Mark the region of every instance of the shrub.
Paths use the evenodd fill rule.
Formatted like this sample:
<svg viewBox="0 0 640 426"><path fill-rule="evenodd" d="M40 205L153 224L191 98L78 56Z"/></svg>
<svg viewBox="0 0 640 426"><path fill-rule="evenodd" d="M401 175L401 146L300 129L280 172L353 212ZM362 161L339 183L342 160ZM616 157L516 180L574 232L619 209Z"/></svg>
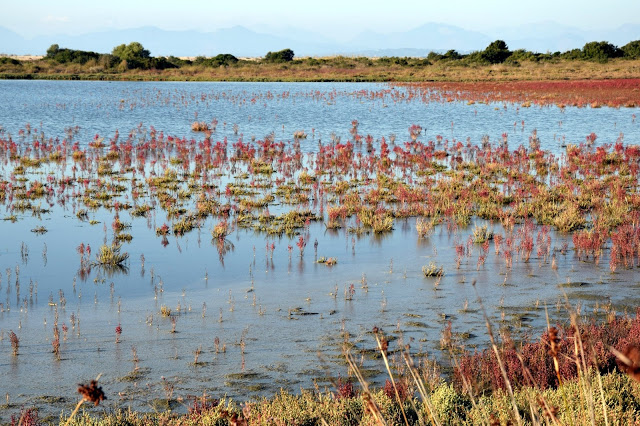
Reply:
<svg viewBox="0 0 640 426"><path fill-rule="evenodd" d="M489 45L481 54L482 59L488 62L493 64L498 63L503 63L511 54L506 43L502 40L496 40Z"/></svg>
<svg viewBox="0 0 640 426"><path fill-rule="evenodd" d="M285 49L275 52L268 52L265 56L265 61L269 62L278 63L289 62L293 60L294 54L293 50L289 49Z"/></svg>
<svg viewBox="0 0 640 426"><path fill-rule="evenodd" d="M45 58L50 59L61 64L70 63L84 64L91 60L98 60L101 55L97 53L89 51L76 50L65 48L60 48L58 44L52 44L47 50Z"/></svg>
<svg viewBox="0 0 640 426"><path fill-rule="evenodd" d="M640 59L640 40L636 40L630 42L622 47L621 49L625 58L634 59Z"/></svg>
<svg viewBox="0 0 640 426"><path fill-rule="evenodd" d="M149 59L150 57L150 52L143 47L139 42L132 42L127 45L122 44L113 48L112 55L122 60L128 60L126 61Z"/></svg>
<svg viewBox="0 0 640 426"><path fill-rule="evenodd" d="M129 255L128 253L120 253L121 245L113 245L109 246L105 244L100 247L99 253L97 255L97 264L101 265L110 266L120 266L128 259Z"/></svg>
<svg viewBox="0 0 640 426"><path fill-rule="evenodd" d="M444 424L456 424L464 420L465 414L471 407L470 402L462 395L455 390L452 384L442 383L433 392L431 396L431 402L438 415L440 421Z"/></svg>
<svg viewBox="0 0 640 426"><path fill-rule="evenodd" d="M619 48L614 45L610 43L605 41L598 42L590 42L585 45L582 50L583 58L586 60L599 62L604 63L608 61L608 59L614 58L622 56L623 52Z"/></svg>
<svg viewBox="0 0 640 426"><path fill-rule="evenodd" d="M580 334L584 349L584 357L588 367L593 367L602 372L610 372L616 368L616 358L609 349L610 345L623 353L631 345L640 345L640 315L633 317L612 318L608 323L598 324L592 322L580 326ZM531 374L535 385L541 389L555 388L559 385L553 357L549 355L550 339L549 332L544 332L539 341L524 343L517 350L510 340L505 341L500 354L509 380L514 388L533 384L526 377L516 351L522 356L524 362ZM454 382L461 390L464 376L468 379L477 392L507 389L494 352L488 349L482 352L464 355L454 373ZM564 382L577 377L574 342L576 335L575 328L570 325L558 325L557 330L559 339L557 345L558 372Z"/></svg>
<svg viewBox="0 0 640 426"><path fill-rule="evenodd" d="M210 67L218 67L222 66L227 67L235 64L239 61L234 55L228 54L219 54L211 58L207 58L200 56L195 59L194 64L199 65Z"/></svg>

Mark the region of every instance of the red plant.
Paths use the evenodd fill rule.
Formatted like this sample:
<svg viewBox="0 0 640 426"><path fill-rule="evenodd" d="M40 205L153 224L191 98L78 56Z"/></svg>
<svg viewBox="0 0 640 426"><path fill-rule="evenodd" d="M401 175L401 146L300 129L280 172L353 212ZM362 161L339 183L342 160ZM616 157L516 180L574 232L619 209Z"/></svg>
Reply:
<svg viewBox="0 0 640 426"><path fill-rule="evenodd" d="M17 416L14 414L11 415L11 426L36 426L40 424L40 420L38 416L38 412L37 408L23 408Z"/></svg>
<svg viewBox="0 0 640 426"><path fill-rule="evenodd" d="M523 343L517 350L510 340L506 339L500 352L509 380L515 386L538 386L543 389L557 387L560 380L566 381L577 377L575 345L577 334L575 327L568 325L558 325L553 332L547 331L543 333L539 341ZM631 345L640 345L640 309L635 317L614 318L607 323L599 324L592 322L580 326L579 330L584 349L584 358L589 366L597 368L602 372L607 372L616 368L616 357L608 348L613 347L624 353ZM461 388L465 376L478 392L496 389L507 389L495 354L492 350L488 349L481 352L467 353L462 356L458 367L454 372L454 383ZM525 373L516 353L522 357L525 365L533 377L532 383ZM558 361L558 372L554 366L554 359Z"/></svg>
<svg viewBox="0 0 640 426"><path fill-rule="evenodd" d="M384 393L388 398L392 400L396 400L396 388L398 395L398 399L402 402L406 401L410 396L408 386L405 380L400 379L400 380L395 381L395 390L394 387L394 383L387 379L383 389Z"/></svg>
<svg viewBox="0 0 640 426"><path fill-rule="evenodd" d="M296 245L299 249L300 253L300 257L303 257L304 251L305 248L307 243L304 237L303 236L299 236L299 238L296 244Z"/></svg>
<svg viewBox="0 0 640 426"><path fill-rule="evenodd" d="M351 399L357 396L357 393L351 381L343 381L339 376L337 384L337 391L336 399Z"/></svg>

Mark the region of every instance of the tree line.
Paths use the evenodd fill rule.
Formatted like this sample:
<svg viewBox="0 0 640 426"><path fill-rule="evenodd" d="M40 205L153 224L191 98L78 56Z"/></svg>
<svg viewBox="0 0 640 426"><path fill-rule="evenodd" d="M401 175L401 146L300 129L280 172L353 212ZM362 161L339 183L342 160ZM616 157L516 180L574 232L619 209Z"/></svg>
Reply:
<svg viewBox="0 0 640 426"><path fill-rule="evenodd" d="M484 50L463 55L454 50L450 50L443 54L432 52L426 58L431 61L450 60L459 60L471 63L484 63L488 64L507 63L516 63L524 61L531 61L535 62L556 59L593 61L605 64L610 59L619 58L640 59L640 40L632 41L621 47L616 46L606 41L594 41L585 44L582 49L578 48L563 52L545 53L537 53L522 49L511 51L503 40L496 40L488 45Z"/></svg>
<svg viewBox="0 0 640 426"><path fill-rule="evenodd" d="M633 41L620 48L606 41L586 43L582 49L573 49L565 52L537 53L522 49L511 51L503 40L496 40L488 45L484 50L462 54L453 49L443 53L431 52L424 58L383 57L375 61L380 64L394 64L404 66L428 65L434 62L448 61L461 63L496 64L502 63L515 64L525 61L532 61L536 62L561 59L568 60L582 60L603 63L615 58L640 59L640 40ZM105 54L87 51L62 48L56 43L47 48L45 59L60 64L85 64L91 61L107 69L122 71L133 69L154 69L159 70L182 67L188 65L199 65L207 67L227 67L237 64L240 60L232 54L220 54L213 57L199 56L192 60L169 56L152 57L149 51L138 42L115 46L111 53ZM294 61L295 54L290 48L268 53L260 60L266 63L288 63ZM329 64L333 59L304 58L296 61L316 65ZM369 58L356 58L366 62L372 66L374 64Z"/></svg>

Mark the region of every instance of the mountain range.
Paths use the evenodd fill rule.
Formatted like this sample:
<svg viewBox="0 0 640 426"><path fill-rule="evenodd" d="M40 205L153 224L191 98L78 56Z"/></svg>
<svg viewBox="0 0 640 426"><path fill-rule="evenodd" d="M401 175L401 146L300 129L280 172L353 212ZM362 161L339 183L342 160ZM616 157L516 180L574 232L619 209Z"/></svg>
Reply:
<svg viewBox="0 0 640 426"><path fill-rule="evenodd" d="M584 30L548 21L511 28L494 29L481 32L468 30L454 25L438 23L429 23L401 32L385 33L366 31L348 40L337 41L327 36L296 28L286 28L275 31L246 28L242 26L218 29L208 32L191 30L173 31L152 27L144 27L94 32L81 35L48 35L28 39L6 28L0 27L0 53L22 55L43 55L51 44L56 43L61 47L107 53L120 44L138 41L155 56L211 56L221 53L230 53L239 57L262 57L269 51L291 48L297 57L308 56L355 55L370 56L425 56L431 51L442 52L453 48L462 53L483 49L492 41L498 39L505 40L511 50L523 48L535 52L564 51L582 47L586 42L606 40L619 46L640 38L640 24L625 24L610 30Z"/></svg>

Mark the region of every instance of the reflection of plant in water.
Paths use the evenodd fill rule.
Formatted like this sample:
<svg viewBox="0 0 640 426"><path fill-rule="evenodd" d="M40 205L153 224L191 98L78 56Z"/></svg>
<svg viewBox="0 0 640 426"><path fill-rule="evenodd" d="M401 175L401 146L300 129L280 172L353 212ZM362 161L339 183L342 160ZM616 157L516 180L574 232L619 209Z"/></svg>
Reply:
<svg viewBox="0 0 640 426"><path fill-rule="evenodd" d="M224 266L224 258L226 254L230 251L234 251L235 247L233 243L227 239L214 239L215 243L219 256L219 260L222 266Z"/></svg>

